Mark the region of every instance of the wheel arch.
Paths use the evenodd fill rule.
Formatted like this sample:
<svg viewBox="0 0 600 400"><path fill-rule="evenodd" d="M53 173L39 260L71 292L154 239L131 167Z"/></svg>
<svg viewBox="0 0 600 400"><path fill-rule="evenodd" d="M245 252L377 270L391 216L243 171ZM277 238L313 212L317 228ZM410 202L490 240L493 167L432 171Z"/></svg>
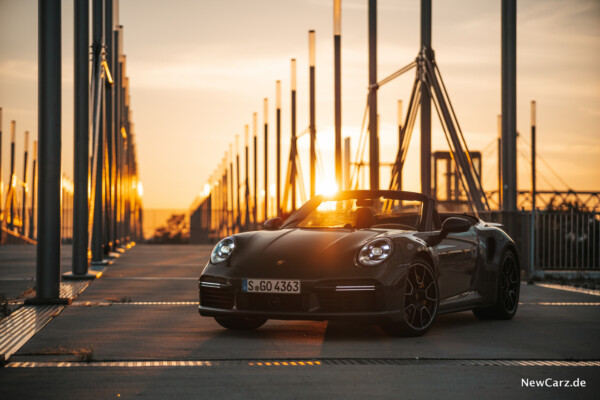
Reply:
<svg viewBox="0 0 600 400"><path fill-rule="evenodd" d="M518 250L514 242L510 241L511 242L506 243L500 254L501 260L505 253L509 251L513 253L513 254L516 259L517 264L519 268L520 271L521 269L521 258ZM500 264L499 267L501 267Z"/></svg>
<svg viewBox="0 0 600 400"><path fill-rule="evenodd" d="M424 249L419 249L421 250L417 251L411 261L413 261L418 259L422 259L429 263L429 264L434 271L437 277L438 273L438 269L437 266L434 261L433 257L431 255L428 251Z"/></svg>

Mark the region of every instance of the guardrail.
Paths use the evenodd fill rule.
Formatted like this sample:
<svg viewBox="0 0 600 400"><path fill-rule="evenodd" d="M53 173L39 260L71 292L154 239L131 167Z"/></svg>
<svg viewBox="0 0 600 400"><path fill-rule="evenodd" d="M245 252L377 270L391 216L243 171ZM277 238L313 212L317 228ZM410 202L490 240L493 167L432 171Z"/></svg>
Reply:
<svg viewBox="0 0 600 400"><path fill-rule="evenodd" d="M535 218L535 263L536 269L547 270L600 270L600 213L596 212L537 212Z"/></svg>
<svg viewBox="0 0 600 400"><path fill-rule="evenodd" d="M588 272L600 273L600 212L594 211L581 211L573 209L562 211L550 211L536 210L535 216L534 243L533 241L534 257L531 257L532 239L532 218L531 211L516 211L514 220L515 226L513 238L519 250L522 270L531 272L535 275L547 273L569 273L584 274ZM494 211L481 216L483 220L491 222L502 222L502 212ZM531 265L533 260L533 269Z"/></svg>

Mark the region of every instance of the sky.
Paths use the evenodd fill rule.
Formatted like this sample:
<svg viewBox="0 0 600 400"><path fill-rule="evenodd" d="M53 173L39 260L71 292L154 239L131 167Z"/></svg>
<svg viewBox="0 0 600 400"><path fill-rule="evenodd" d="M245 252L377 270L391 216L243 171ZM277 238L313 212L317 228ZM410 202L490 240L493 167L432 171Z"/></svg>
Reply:
<svg viewBox="0 0 600 400"><path fill-rule="evenodd" d="M254 111L258 113L259 159L262 159L263 98L269 98L270 165L274 165L275 80L282 80L282 112L283 160L288 160L290 127L290 58L298 59L298 133L308 128L308 30L316 30L316 128L323 173L318 175L318 189L333 181L333 0L276 1L119 0L119 23L124 26L124 45L131 88L131 98L145 208L186 209L193 203L238 135L243 146L244 125L249 123L251 136ZM538 164L538 190L551 189L600 190L600 2L588 0L518 0L517 12L517 128L519 132L518 189L530 189L530 101L537 101L537 132ZM435 56L470 150L483 150L483 184L486 191L497 188L497 117L501 110L500 39L500 0L433 1L432 42ZM7 182L10 120L17 120L17 154L22 154L24 130L37 137L37 0L0 0L0 105L3 109L2 131L4 183ZM365 107L368 81L368 49L367 0L342 0L342 91L343 137L351 136L354 157ZM415 59L419 45L419 1L379 0L378 5L378 80L394 72ZM73 1L62 1L62 53L62 163L65 174L73 177ZM397 100L407 103L414 75L412 71L379 89L381 162L393 162L397 148ZM404 172L405 189L419 191L419 126L417 122ZM434 114L432 150L447 150L445 139ZM298 141L304 177L308 176L308 134ZM382 167L381 186L388 186L389 169ZM17 171L21 177L22 158L17 158ZM274 182L275 171L271 168L269 182Z"/></svg>

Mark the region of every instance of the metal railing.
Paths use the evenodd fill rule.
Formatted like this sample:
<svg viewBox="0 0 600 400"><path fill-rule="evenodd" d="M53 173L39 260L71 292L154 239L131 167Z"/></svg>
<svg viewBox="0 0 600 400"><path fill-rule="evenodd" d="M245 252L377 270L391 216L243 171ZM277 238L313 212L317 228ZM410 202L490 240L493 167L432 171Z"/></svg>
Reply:
<svg viewBox="0 0 600 400"><path fill-rule="evenodd" d="M521 267L524 271L535 274L550 272L569 272L600 271L600 211L581 211L573 209L568 211L547 211L537 210L535 214L534 245L534 258L531 257L532 237L532 220L531 211L519 211L513 220L516 224L513 237L520 255ZM484 221L502 223L503 212L493 211L480 216ZM533 270L530 266L533 259Z"/></svg>
<svg viewBox="0 0 600 400"><path fill-rule="evenodd" d="M600 212L577 212L572 210L571 212L538 212L535 217L535 261L536 270L600 270Z"/></svg>

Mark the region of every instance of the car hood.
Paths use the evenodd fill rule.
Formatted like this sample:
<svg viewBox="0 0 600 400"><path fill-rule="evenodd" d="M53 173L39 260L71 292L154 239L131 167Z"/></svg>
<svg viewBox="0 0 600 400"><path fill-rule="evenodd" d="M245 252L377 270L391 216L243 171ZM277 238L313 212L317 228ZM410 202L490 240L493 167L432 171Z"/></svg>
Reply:
<svg viewBox="0 0 600 400"><path fill-rule="evenodd" d="M232 266L243 268L244 270L283 269L287 270L297 268L301 268L305 271L312 269L321 270L325 265L329 269L347 268L354 265L353 260L357 252L369 239L383 233L377 230L306 229L300 228L295 228L276 231L261 231L236 235L236 239L238 243L237 250L232 257Z"/></svg>

